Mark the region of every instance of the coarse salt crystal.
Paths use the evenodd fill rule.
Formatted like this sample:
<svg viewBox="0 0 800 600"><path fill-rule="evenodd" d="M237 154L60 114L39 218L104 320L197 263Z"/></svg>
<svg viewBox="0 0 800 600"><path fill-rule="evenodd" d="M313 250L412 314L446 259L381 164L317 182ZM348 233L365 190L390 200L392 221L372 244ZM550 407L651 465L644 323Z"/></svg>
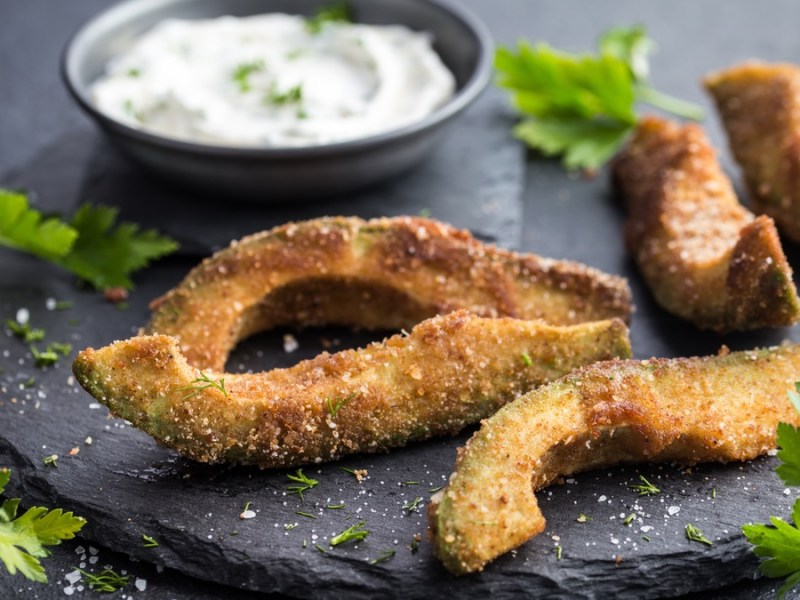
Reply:
<svg viewBox="0 0 800 600"><path fill-rule="evenodd" d="M77 569L65 575L65 579L68 583L73 584L80 580L81 576L79 571Z"/></svg>
<svg viewBox="0 0 800 600"><path fill-rule="evenodd" d="M250 519L255 517L256 513L252 510L247 509L249 510L243 511L240 515L240 519Z"/></svg>
<svg viewBox="0 0 800 600"><path fill-rule="evenodd" d="M293 352L299 348L299 344L296 338L291 334L285 334L283 337L283 345L285 353L289 353Z"/></svg>
<svg viewBox="0 0 800 600"><path fill-rule="evenodd" d="M68 596L69 596L73 595L75 591L74 587L70 585L64 588L63 589L64 594Z"/></svg>
<svg viewBox="0 0 800 600"><path fill-rule="evenodd" d="M146 590L147 586L147 579L137 578L134 583L136 589L142 592Z"/></svg>
<svg viewBox="0 0 800 600"><path fill-rule="evenodd" d="M30 318L30 314L28 309L24 308L20 308L16 313L16 320L19 324L24 325L28 323Z"/></svg>
<svg viewBox="0 0 800 600"><path fill-rule="evenodd" d="M670 516L674 516L675 515L681 510L680 507L676 506L669 506L667 510L667 512Z"/></svg>
<svg viewBox="0 0 800 600"><path fill-rule="evenodd" d="M607 500L607 496L606 495L602 495L596 500L599 502L603 502Z"/></svg>

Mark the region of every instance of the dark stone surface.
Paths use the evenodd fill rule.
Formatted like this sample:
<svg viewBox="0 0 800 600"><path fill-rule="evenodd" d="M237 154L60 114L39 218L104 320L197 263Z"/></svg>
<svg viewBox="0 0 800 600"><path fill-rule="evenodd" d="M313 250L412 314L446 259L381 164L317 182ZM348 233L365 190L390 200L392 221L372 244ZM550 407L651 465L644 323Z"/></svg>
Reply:
<svg viewBox="0 0 800 600"><path fill-rule="evenodd" d="M797 490L785 494L768 458L741 465L699 467L688 474L674 466L627 467L585 474L539 494L548 523L545 533L475 576L453 579L433 559L425 536L416 555L409 550L412 536L425 530L423 511L407 514L402 505L439 484L451 472L455 450L468 435L420 444L385 455L354 457L340 463L305 470L321 482L303 501L286 494L286 473L194 465L157 446L145 435L111 418L69 379L68 360L46 370L35 369L23 344L0 334L0 461L15 468L12 490L31 502L68 507L90 519L79 544L101 548L100 561L149 580L146 593L131 591L134 598L189 598L256 597L166 571L157 574L147 563L170 565L202 580L305 597L486 597L670 597L694 591L702 598L769 598L776 585L751 581L757 564L737 530L743 523L786 514ZM575 50L586 48L607 25L645 22L661 49L652 62L655 82L666 91L707 104L696 82L703 73L750 56L800 62L800 40L795 33L800 5L790 2L662 2L630 0L600 3L509 0L494 4L470 0L501 41L513 41L522 36ZM104 2L93 0L54 3L37 0L0 9L0 73L19 83L5 92L0 131L11 143L0 146L0 171L13 167L48 190L47 195L73 199L84 189L98 191L97 201L122 203L129 189L149 189L103 152L99 139L69 102L50 68L68 31ZM572 258L630 277L638 310L631 331L637 357L710 353L723 342L736 349L800 338L794 329L724 337L699 333L655 307L625 254L619 234L622 217L603 177L588 182L565 175L556 162L535 160L528 164L522 247L545 255ZM34 260L4 252L0 258L0 318L12 317L20 306L30 309L33 324L47 328L49 340L69 341L79 348L129 336L147 317L146 302L175 284L195 261L185 257L169 259L141 274L128 311L118 311L93 293L76 291L69 277ZM284 355L280 332L255 338L238 349L229 369L278 367L318 352L322 335L356 343L365 339L340 331L310 331L299 334L300 351ZM64 576L75 565L74 543L59 548L46 564L52 584L38 587L0 571L0 598L63 598ZM372 532L365 542L320 553L312 547L361 519ZM658 497L638 498L627 486L641 471L664 490ZM682 529L691 521L715 542L711 548L686 541ZM46 298L73 299L77 306L68 312L46 311ZM360 484L336 467L368 468L369 478ZM116 190L98 170L102 164L126 182ZM706 120L713 142L724 147L716 118ZM40 459L56 451L61 457L58 469L45 468ZM392 560L372 566L367 562L390 548L397 552ZM142 549L143 532L162 542L157 549ZM258 513L253 520L238 519L247 501ZM426 207L441 217L432 203L411 203L407 213ZM472 225L473 212L465 211L457 225ZM563 548L562 560L556 560L553 535ZM638 516L630 528L621 523L632 511ZM32 388L19 389L32 374L38 381ZM792 265L800 267L800 254L790 250ZM574 521L581 512L593 518L589 523ZM294 514L297 509L315 514L316 520ZM724 165L731 167L728 151L721 149ZM461 190L468 201L476 198L470 190ZM71 160L47 158L52 151ZM343 510L324 508L343 501ZM513 235L499 242L513 246Z"/></svg>

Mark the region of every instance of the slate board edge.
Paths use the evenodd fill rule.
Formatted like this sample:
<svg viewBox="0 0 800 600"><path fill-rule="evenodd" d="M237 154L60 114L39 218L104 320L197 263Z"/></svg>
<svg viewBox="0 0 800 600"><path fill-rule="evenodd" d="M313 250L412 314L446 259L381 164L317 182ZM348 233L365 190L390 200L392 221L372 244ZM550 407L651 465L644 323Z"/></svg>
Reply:
<svg viewBox="0 0 800 600"><path fill-rule="evenodd" d="M612 593L618 598L659 598L712 590L756 576L758 562L741 534L729 535L701 551L689 546L686 552L668 556L657 555L616 563L614 559L592 561L570 560L567 553L559 564L561 583L538 574L521 571L504 572L497 570L486 577L481 574L427 581L412 578L357 560L331 554L332 568L323 574L313 571L300 575L294 561L280 559L267 563L246 560L230 560L233 556L226 556L228 566L222 579L211 578L203 560L185 560L204 548L220 553L221 547L174 528L162 527L153 531L153 537L170 540L169 545L159 546L158 560L153 562L153 551L141 548L141 529L122 519L122 528L112 512L62 496L48 481L44 470L34 465L0 434L0 457L15 473L5 495L24 497L26 503L59 506L69 500L69 509L89 520L81 536L141 561L171 568L196 578L251 591L278 593L300 598L340 598L344 589L350 598L374 598L377 593L386 598L447 598L468 588L470 595L491 594L493 598L511 598L534 589L546 592L548 598L603 598ZM343 578L335 563L343 560L359 570L361 577L357 582L351 577ZM708 577L710 563L716 565L715 577ZM627 583L623 590L618 587L620 578ZM213 560L212 551L206 558Z"/></svg>

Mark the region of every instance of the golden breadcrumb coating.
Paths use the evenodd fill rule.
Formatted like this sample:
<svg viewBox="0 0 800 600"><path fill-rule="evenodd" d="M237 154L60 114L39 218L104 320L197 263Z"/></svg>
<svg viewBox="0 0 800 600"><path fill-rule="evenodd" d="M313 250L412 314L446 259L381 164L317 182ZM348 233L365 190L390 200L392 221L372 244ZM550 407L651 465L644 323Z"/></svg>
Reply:
<svg viewBox="0 0 800 600"><path fill-rule="evenodd" d="M190 365L222 371L230 351L239 340L254 333L280 325L307 325L336 324L374 329L407 329L426 318L463 308L484 316L509 316L524 319L542 319L552 324L569 324L618 317L628 322L632 310L630 291L624 278L605 274L575 262L550 260L529 254L518 254L478 242L469 233L429 219L407 217L372 219L334 217L289 224L245 238L211 257L190 272L181 284L153 304L154 313L144 332L176 336Z"/></svg>
<svg viewBox="0 0 800 600"><path fill-rule="evenodd" d="M560 327L508 318L483 318L461 310L424 321L407 335L397 335L362 349L323 354L289 368L253 374L203 372L189 365L174 338L162 335L140 336L99 349L86 349L79 354L72 367L80 384L113 412L189 458L201 461L225 461L279 467L331 460L354 452L375 452L438 435L456 433L466 425L480 420L534 387L557 378L579 366L617 356L631 356L627 328L619 319Z"/></svg>
<svg viewBox="0 0 800 600"><path fill-rule="evenodd" d="M800 67L789 64L768 64L752 61L707 76L703 81L715 101L728 135L730 147L744 174L756 212L766 214L774 218L780 229L795 242L800 242Z"/></svg>
<svg viewBox="0 0 800 600"><path fill-rule="evenodd" d="M778 422L800 423L800 416L787 397L800 371L800 344L703 358L609 361L590 365L526 395L503 408L483 422L480 429L459 452L454 471L446 488L432 497L428 512L434 539L434 551L450 572L457 574L479 571L490 561L542 532L546 524L533 493L561 476L618 463L672 461L688 465L708 461L722 462L748 460L764 454L775 446Z"/></svg>
<svg viewBox="0 0 800 600"><path fill-rule="evenodd" d="M670 312L693 323L699 328L724 332L790 325L800 320L800 304L792 278L792 271L786 259L774 224L768 216L756 217L739 203L730 182L717 162L714 150L700 127L692 124L682 126L654 117L643 118L630 141L614 161L613 170L615 182L624 196L629 215L625 228L626 243L657 301Z"/></svg>

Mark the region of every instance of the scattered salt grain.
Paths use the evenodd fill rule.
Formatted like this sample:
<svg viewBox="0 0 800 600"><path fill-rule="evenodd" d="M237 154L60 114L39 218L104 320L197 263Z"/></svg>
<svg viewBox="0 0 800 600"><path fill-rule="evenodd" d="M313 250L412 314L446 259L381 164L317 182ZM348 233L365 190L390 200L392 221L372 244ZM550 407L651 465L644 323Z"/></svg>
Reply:
<svg viewBox="0 0 800 600"><path fill-rule="evenodd" d="M249 509L244 511L240 514L240 519L250 519L255 517L256 513L252 510Z"/></svg>
<svg viewBox="0 0 800 600"><path fill-rule="evenodd" d="M291 334L285 334L283 337L283 345L285 353L291 353L299 348L299 344L296 338Z"/></svg>
<svg viewBox="0 0 800 600"><path fill-rule="evenodd" d="M73 584L80 580L81 576L80 572L77 569L65 575L65 579L69 584Z"/></svg>
<svg viewBox="0 0 800 600"><path fill-rule="evenodd" d="M70 585L64 588L63 589L64 594L68 596L69 596L73 595L75 591L74 587Z"/></svg>
<svg viewBox="0 0 800 600"><path fill-rule="evenodd" d="M147 579L137 578L134 583L135 586L138 591L142 592L146 590L147 586Z"/></svg>
<svg viewBox="0 0 800 600"><path fill-rule="evenodd" d="M16 313L16 320L19 324L24 325L28 323L30 318L30 314L28 309L24 308L20 308Z"/></svg>
<svg viewBox="0 0 800 600"><path fill-rule="evenodd" d="M667 512L670 516L674 516L675 515L681 510L680 507L676 506L669 506L667 510Z"/></svg>
<svg viewBox="0 0 800 600"><path fill-rule="evenodd" d="M596 500L599 502L604 502L607 500L607 496L606 495L602 495Z"/></svg>

